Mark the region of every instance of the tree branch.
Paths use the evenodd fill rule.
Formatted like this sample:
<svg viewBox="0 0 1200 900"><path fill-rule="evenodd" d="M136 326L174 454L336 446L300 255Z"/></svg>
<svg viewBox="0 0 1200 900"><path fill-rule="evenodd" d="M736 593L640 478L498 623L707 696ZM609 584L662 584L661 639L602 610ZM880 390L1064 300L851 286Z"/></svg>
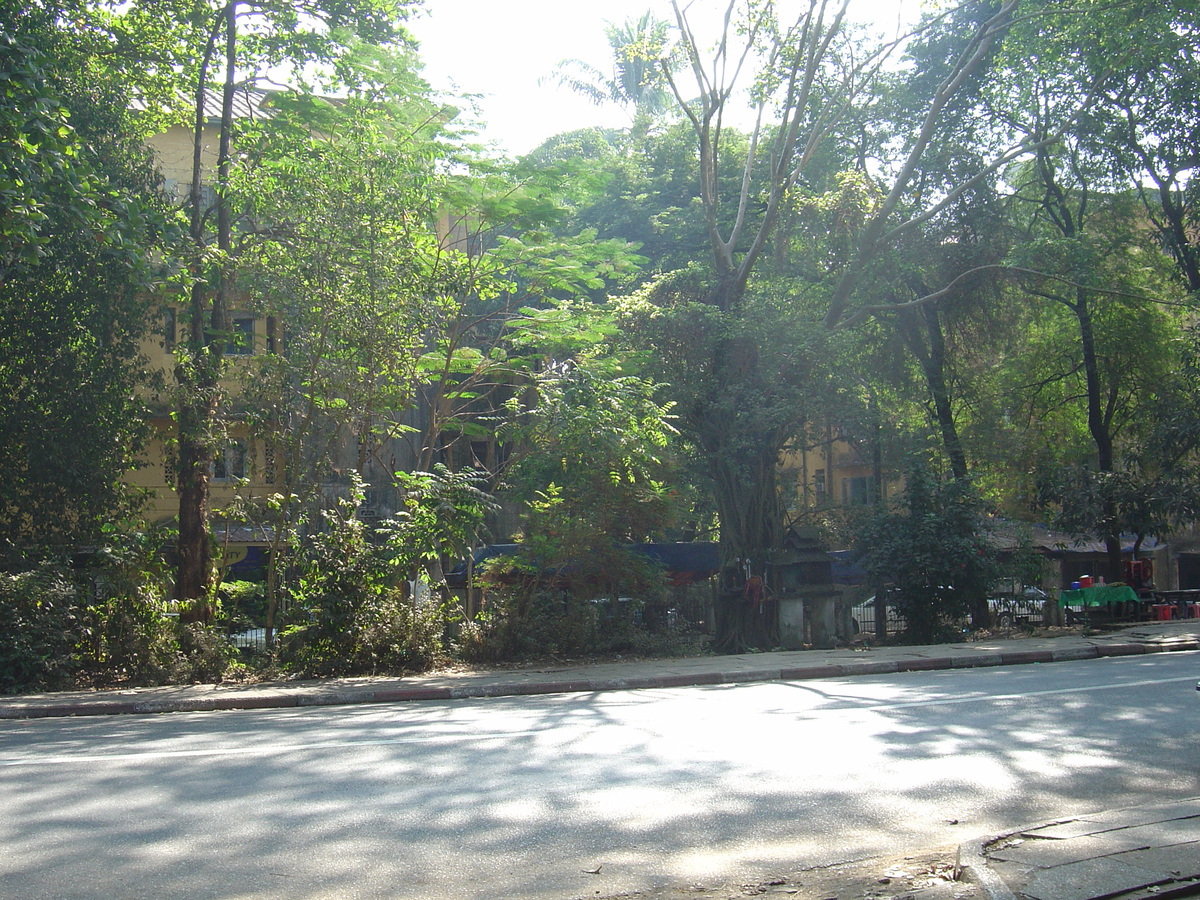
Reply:
<svg viewBox="0 0 1200 900"><path fill-rule="evenodd" d="M988 264L970 269L962 273L940 289L913 300L898 304L894 303L875 304L861 307L851 316L841 320L830 327L837 329L851 327L870 317L888 313L900 312L934 303L953 293L962 283L985 272L990 272L1005 276L1018 276L1044 279L1099 294L1156 303L1162 302L1157 298L1118 290L1106 289L1080 283L1064 277L1021 267L998 264ZM1058 302L1067 303L1059 298Z"/></svg>

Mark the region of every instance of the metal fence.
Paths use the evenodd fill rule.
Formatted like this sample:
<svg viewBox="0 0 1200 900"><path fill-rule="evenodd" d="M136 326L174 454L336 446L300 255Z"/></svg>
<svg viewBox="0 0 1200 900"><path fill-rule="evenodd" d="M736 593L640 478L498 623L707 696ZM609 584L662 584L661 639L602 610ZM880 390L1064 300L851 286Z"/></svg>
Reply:
<svg viewBox="0 0 1200 900"><path fill-rule="evenodd" d="M229 635L229 639L238 650L266 651L266 628L254 628Z"/></svg>
<svg viewBox="0 0 1200 900"><path fill-rule="evenodd" d="M875 598L872 597L850 608L851 630L856 633L868 635L876 635L877 612ZM895 605L889 603L886 608L886 636L890 637L898 634L906 629L906 622L896 609Z"/></svg>

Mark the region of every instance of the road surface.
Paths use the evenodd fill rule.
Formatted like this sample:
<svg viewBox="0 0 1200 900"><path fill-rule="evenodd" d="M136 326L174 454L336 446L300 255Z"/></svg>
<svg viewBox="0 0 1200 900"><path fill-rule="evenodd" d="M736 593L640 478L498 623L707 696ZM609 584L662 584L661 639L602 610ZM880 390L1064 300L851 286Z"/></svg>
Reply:
<svg viewBox="0 0 1200 900"><path fill-rule="evenodd" d="M1060 815L1196 795L1200 756L1197 652L831 680L369 706L0 722L0 898L340 900L351 898L569 898L742 876L944 845Z"/></svg>

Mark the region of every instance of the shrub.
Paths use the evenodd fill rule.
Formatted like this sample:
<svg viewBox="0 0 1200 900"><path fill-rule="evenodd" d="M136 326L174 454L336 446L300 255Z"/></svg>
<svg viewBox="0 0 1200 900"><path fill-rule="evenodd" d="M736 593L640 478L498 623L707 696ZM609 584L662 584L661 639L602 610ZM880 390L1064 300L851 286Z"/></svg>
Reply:
<svg viewBox="0 0 1200 900"><path fill-rule="evenodd" d="M406 584L391 546L371 543L368 528L353 515L357 503L350 499L323 513L323 527L306 541L297 554L301 577L290 589L291 609L280 637L280 663L297 674L319 676L383 673L426 668L441 652L446 609L438 602L420 603L407 599Z"/></svg>
<svg viewBox="0 0 1200 900"><path fill-rule="evenodd" d="M9 693L24 691L63 689L72 685L77 667L74 650L78 624L75 615L75 591L68 571L61 567L47 564L31 571L0 575L0 692Z"/></svg>
<svg viewBox="0 0 1200 900"><path fill-rule="evenodd" d="M177 648L171 664L162 674L165 683L219 683L240 670L237 651L227 637L212 627L197 623L178 624L176 634Z"/></svg>
<svg viewBox="0 0 1200 900"><path fill-rule="evenodd" d="M220 601L218 611L218 618L223 624L226 634L234 634L253 628L262 628L266 620L267 603L265 585L259 582L243 581L232 581L221 584L219 592Z"/></svg>
<svg viewBox="0 0 1200 900"><path fill-rule="evenodd" d="M75 570L79 631L76 649L81 677L95 685L169 683L180 652L178 626L168 615L169 575L163 558L162 547L166 534L151 532L116 536L110 544L81 561Z"/></svg>
<svg viewBox="0 0 1200 900"><path fill-rule="evenodd" d="M985 600L990 587L1002 573L997 547L990 537L991 526L979 496L969 483L953 480L940 483L924 463L916 459L909 464L901 509L880 511L863 528L859 538L865 568L880 583L888 583L896 587L897 607L909 625L905 636L914 643L932 643L950 637L952 623Z"/></svg>
<svg viewBox="0 0 1200 900"><path fill-rule="evenodd" d="M489 591L489 607L472 622L463 624L459 630L458 651L468 662L487 662L553 656L570 656L599 652L597 606L562 590L540 589L529 584Z"/></svg>
<svg viewBox="0 0 1200 900"><path fill-rule="evenodd" d="M160 534L115 535L110 545L71 561L47 561L24 571L0 575L0 691L62 690L81 684L99 686L223 680L235 657L227 641L207 627L179 625L168 616L167 575L162 560Z"/></svg>
<svg viewBox="0 0 1200 900"><path fill-rule="evenodd" d="M457 653L467 662L515 661L551 657L587 657L621 655L667 656L704 651L708 640L687 630L677 631L658 621L647 621L648 604L629 598L592 598L578 590L522 584L488 591L488 607L473 620L459 623L455 645Z"/></svg>

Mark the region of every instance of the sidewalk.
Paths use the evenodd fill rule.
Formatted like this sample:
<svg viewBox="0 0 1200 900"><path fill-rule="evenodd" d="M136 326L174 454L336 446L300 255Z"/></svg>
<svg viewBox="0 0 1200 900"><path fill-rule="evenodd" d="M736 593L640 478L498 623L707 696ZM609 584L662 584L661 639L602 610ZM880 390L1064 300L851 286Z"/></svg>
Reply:
<svg viewBox="0 0 1200 900"><path fill-rule="evenodd" d="M317 706L638 689L793 680L1067 661L1163 652L1200 650L1200 619L1139 624L1105 634L992 640L931 646L796 651L469 672L397 678L361 678L240 685L197 685L0 697L0 719ZM1112 811L1028 828L967 843L959 848L958 868L961 879L977 882L990 900L1145 900L1169 897L1200 897L1200 801L1199 797L1172 804Z"/></svg>
<svg viewBox="0 0 1200 900"><path fill-rule="evenodd" d="M1200 796L1171 803L1127 808L1054 822L959 846L958 857L959 878L977 882L991 900L1140 900L1200 896Z"/></svg>
<svg viewBox="0 0 1200 900"><path fill-rule="evenodd" d="M1122 630L1098 635L1007 639L927 646L790 651L672 659L641 660L587 665L494 670L393 678L352 678L242 685L189 685L86 692L70 692L0 697L0 719L336 705L640 689L785 680L790 681L862 675L1066 661L1159 652L1200 650L1200 623L1199 619L1138 624Z"/></svg>

